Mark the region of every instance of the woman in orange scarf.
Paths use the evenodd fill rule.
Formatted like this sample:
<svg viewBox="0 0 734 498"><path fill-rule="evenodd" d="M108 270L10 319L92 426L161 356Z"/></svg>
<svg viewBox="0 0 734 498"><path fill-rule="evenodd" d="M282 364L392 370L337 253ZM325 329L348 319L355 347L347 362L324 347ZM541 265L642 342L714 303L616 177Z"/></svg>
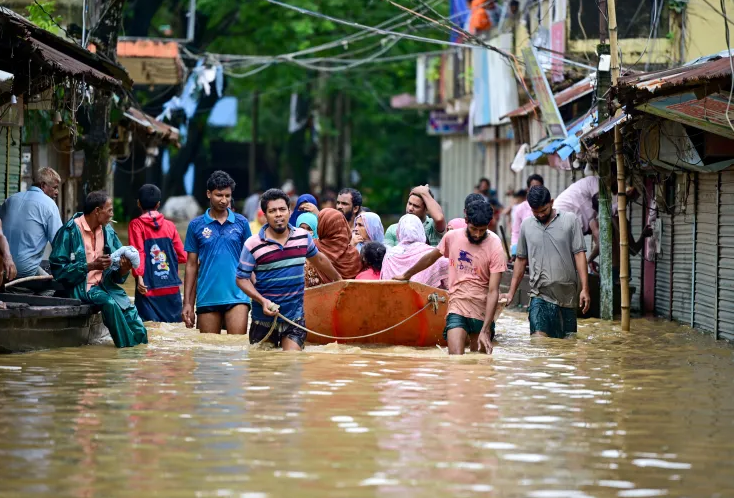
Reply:
<svg viewBox="0 0 734 498"><path fill-rule="evenodd" d="M341 212L330 208L321 210L318 216L318 226L317 230L318 238L314 242L319 251L326 256L343 279L354 279L362 269L362 262L359 252L350 244L351 238L351 232L345 217ZM312 287L332 282L329 278L307 262L305 266L305 287Z"/></svg>

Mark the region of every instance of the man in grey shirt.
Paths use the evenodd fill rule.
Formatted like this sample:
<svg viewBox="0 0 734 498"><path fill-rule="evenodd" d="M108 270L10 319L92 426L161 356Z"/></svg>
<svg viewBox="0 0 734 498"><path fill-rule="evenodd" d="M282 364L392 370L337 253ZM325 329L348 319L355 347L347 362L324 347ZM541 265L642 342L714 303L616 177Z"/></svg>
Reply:
<svg viewBox="0 0 734 498"><path fill-rule="evenodd" d="M553 200L548 189L543 186L535 186L529 190L527 199L534 216L523 221L517 246L517 257L513 270L513 279L508 293L501 297L511 301L523 277L526 267L529 263L531 303L529 307L530 333L555 338L564 338L577 331L576 312L577 302L585 314L590 306L585 242L580 222L574 213L560 212L553 209Z"/></svg>
<svg viewBox="0 0 734 498"><path fill-rule="evenodd" d="M34 184L29 190L14 194L7 199L0 208L0 219L10 247L10 251L17 267L17 278L47 274L40 267L43 254L47 243L51 243L56 233L62 225L58 208L54 200L58 195L60 177L53 169L46 167L38 171Z"/></svg>

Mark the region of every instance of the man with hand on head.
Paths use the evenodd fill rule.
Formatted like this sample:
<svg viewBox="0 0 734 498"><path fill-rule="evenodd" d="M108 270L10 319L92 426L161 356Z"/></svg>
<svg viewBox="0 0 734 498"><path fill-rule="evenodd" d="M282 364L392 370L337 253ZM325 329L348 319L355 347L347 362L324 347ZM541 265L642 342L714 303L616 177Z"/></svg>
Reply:
<svg viewBox="0 0 734 498"><path fill-rule="evenodd" d="M305 285L304 265L306 260L320 271L328 275L333 282L342 279L326 257L319 252L311 236L303 229L288 224L290 213L288 196L282 190L272 189L265 192L261 199L261 208L265 214L267 222L258 233L248 238L242 249L237 270L237 286L253 300L252 318L253 322L249 334L250 344L259 343L267 336L278 314L302 326L305 324L303 306ZM302 350L307 337L305 331L279 318L268 340L277 347L282 346L283 350Z"/></svg>
<svg viewBox="0 0 734 498"><path fill-rule="evenodd" d="M406 214L413 214L417 216L423 224L427 241L428 244L435 247L439 244L446 231L447 226L443 211L440 205L435 200L432 193L427 185L423 185L414 188L410 193L406 207ZM394 247L398 245L397 228L399 224L393 224L387 229L383 243L387 247Z"/></svg>
<svg viewBox="0 0 734 498"><path fill-rule="evenodd" d="M542 185L530 188L527 199L534 215L522 222L512 282L508 293L502 296L510 304L523 277L528 261L533 262L530 266L530 291L531 301L529 307L530 333L534 335L557 338L565 338L577 331L576 308L580 307L585 314L590 305L585 244L580 221L574 213L556 211L549 190Z"/></svg>

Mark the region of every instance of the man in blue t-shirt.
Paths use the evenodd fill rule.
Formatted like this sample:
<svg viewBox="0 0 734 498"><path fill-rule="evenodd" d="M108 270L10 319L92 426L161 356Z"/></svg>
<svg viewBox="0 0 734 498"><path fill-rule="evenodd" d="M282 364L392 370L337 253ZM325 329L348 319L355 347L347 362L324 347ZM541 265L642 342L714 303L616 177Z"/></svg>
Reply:
<svg viewBox="0 0 734 498"><path fill-rule="evenodd" d="M207 180L207 196L210 201L210 208L203 214L190 222L187 233L184 248L187 254L182 318L188 328L193 328L196 323L201 333L220 333L224 327L228 334L246 334L248 327L248 316L251 299L237 286L235 276L242 247L251 234L248 220L244 216L234 213L229 207L235 186L234 180L225 171L215 171ZM196 317L193 311L196 303Z"/></svg>

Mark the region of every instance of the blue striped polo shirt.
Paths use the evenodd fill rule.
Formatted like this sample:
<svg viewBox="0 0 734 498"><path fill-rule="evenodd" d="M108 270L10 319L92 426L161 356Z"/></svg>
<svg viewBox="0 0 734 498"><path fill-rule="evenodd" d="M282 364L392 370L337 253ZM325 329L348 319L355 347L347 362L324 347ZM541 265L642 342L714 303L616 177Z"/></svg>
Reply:
<svg viewBox="0 0 734 498"><path fill-rule="evenodd" d="M254 271L256 278L255 288L263 297L280 306L280 314L292 320L303 318L304 280L304 265L307 259L317 255L318 251L311 236L305 230L289 225L289 236L284 245L266 237L265 232L269 225L265 224L259 233L248 238L242 250L237 271L237 278L249 279ZM253 301L252 320L269 321L273 319L265 315L260 304Z"/></svg>

